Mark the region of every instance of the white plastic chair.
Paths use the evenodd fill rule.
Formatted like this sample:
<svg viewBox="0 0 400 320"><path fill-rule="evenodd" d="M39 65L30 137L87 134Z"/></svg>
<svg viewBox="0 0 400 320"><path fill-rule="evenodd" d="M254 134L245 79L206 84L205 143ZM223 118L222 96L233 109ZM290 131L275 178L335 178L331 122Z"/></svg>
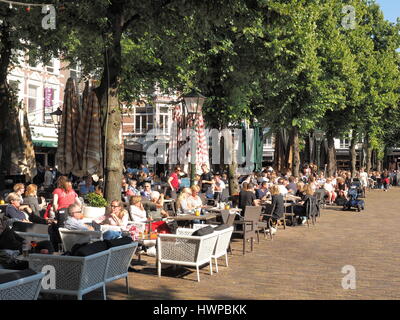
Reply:
<svg viewBox="0 0 400 320"><path fill-rule="evenodd" d="M197 279L200 282L199 267L208 263L210 268L210 273L212 276L212 259L211 257L214 250L218 235L216 232L205 236L188 236L176 234L159 234L157 241L157 254L158 276L161 277L161 270L162 264L183 265L185 266L196 267Z"/></svg>
<svg viewBox="0 0 400 320"><path fill-rule="evenodd" d="M37 300L41 287L41 281L45 274L41 272L36 274L6 283L0 284L0 300ZM0 274L10 273L19 271L17 270L0 270Z"/></svg>

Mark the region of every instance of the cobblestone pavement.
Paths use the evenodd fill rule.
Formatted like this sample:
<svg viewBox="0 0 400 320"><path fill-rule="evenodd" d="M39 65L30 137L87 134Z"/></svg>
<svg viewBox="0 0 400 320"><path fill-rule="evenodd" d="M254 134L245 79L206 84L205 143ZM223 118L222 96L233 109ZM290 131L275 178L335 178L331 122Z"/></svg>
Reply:
<svg viewBox="0 0 400 320"><path fill-rule="evenodd" d="M400 238L399 234L400 220L400 188L393 188L386 192L379 190L368 191L366 201L366 210L360 213L356 212L341 211L340 207L328 207L322 211L322 215L315 226L286 227L286 231L280 228L273 241L266 239L261 235L259 244L255 243L253 252L243 256L241 250L241 240L234 240L233 245L233 255L229 255L229 267L224 267L224 260L220 259L219 273L210 276L208 266L200 270L201 282L197 283L195 269L187 268L178 268L175 272L168 269L160 279L156 274L155 259L147 256L148 265L136 268L142 272L131 272L129 277L131 290L129 298L125 291L125 280L116 281L108 286L108 299L132 299L136 300L175 299L346 299L400 299L400 275L398 271L400 260ZM341 272L344 265L353 265L356 271L356 290L346 290L342 289L342 278L346 275ZM87 299L101 298L100 293L87 294Z"/></svg>

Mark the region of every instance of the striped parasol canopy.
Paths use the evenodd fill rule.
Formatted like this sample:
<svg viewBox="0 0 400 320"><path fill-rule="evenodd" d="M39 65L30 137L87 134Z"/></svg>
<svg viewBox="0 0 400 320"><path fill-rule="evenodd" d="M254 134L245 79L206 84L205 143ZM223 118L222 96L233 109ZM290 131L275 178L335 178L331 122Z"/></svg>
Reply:
<svg viewBox="0 0 400 320"><path fill-rule="evenodd" d="M172 126L170 130L169 154L169 163L171 164L175 164L179 163L179 161L178 150L180 145L180 141L182 141L182 123L183 119L181 107L181 104L177 104L173 110L172 117Z"/></svg>
<svg viewBox="0 0 400 320"><path fill-rule="evenodd" d="M198 110L195 118L189 118L188 121L187 128L190 129L193 127L193 121L195 121L195 148L196 156L195 160L196 168L196 174L202 174L201 165L206 164L208 168L210 168L209 163L209 156L208 143L207 138L205 134L205 124L202 112L202 110Z"/></svg>
<svg viewBox="0 0 400 320"><path fill-rule="evenodd" d="M76 132L79 122L79 107L78 98L76 90L75 81L71 78L69 78L66 84L64 96L64 101L60 129L58 133L58 146L56 156L56 165L58 166L58 170L63 174L68 174L72 171L77 160L76 145Z"/></svg>
<svg viewBox="0 0 400 320"><path fill-rule="evenodd" d="M209 169L210 168L209 161L209 157L208 142L205 133L205 124L203 116L201 111L197 114L196 127L196 136L197 142L196 140L197 145L196 152L196 170L197 174L201 174L202 173L201 166L205 163Z"/></svg>
<svg viewBox="0 0 400 320"><path fill-rule="evenodd" d="M96 174L101 176L103 174L102 157L101 134L100 111L99 103L96 95L94 91L89 92L88 84L86 84L82 101L82 112L76 134L77 160L72 171L73 174L79 177Z"/></svg>

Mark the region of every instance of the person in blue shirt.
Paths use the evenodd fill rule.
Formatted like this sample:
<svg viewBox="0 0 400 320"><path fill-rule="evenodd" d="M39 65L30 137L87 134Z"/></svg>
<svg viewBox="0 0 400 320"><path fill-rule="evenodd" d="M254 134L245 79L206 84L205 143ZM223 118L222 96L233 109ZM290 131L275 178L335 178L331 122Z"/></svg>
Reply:
<svg viewBox="0 0 400 320"><path fill-rule="evenodd" d="M93 180L91 176L87 176L85 180L85 183L80 185L80 189L79 190L80 196L84 196L87 195L87 194L95 191L95 188L93 184Z"/></svg>
<svg viewBox="0 0 400 320"><path fill-rule="evenodd" d="M264 180L261 184L260 188L256 190L256 198L259 199L264 200L266 199L269 192L268 189L268 183L265 181Z"/></svg>

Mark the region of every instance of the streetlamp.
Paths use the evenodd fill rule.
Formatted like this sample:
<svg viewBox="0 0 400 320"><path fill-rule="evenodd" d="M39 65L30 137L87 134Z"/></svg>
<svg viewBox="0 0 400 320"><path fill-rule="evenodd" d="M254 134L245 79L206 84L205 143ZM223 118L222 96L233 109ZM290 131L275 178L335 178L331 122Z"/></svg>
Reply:
<svg viewBox="0 0 400 320"><path fill-rule="evenodd" d="M198 92L193 90L188 94L183 96L184 104L186 108L188 115L193 118L192 125L192 132L194 132L196 127L196 118L197 114L201 112L206 97L202 95ZM196 151L194 147L196 139L191 144L191 152L192 156L191 163L191 169L190 182L193 186L195 177L196 165Z"/></svg>
<svg viewBox="0 0 400 320"><path fill-rule="evenodd" d="M59 106L57 109L57 110L51 113L50 114L51 118L57 129L57 131L59 131L61 126L61 121L62 111Z"/></svg>
<svg viewBox="0 0 400 320"><path fill-rule="evenodd" d="M320 157L321 159L320 149L321 143L324 136L324 132L320 130L315 130L314 133L315 139L316 137L317 149L317 162L318 172L320 169Z"/></svg>

